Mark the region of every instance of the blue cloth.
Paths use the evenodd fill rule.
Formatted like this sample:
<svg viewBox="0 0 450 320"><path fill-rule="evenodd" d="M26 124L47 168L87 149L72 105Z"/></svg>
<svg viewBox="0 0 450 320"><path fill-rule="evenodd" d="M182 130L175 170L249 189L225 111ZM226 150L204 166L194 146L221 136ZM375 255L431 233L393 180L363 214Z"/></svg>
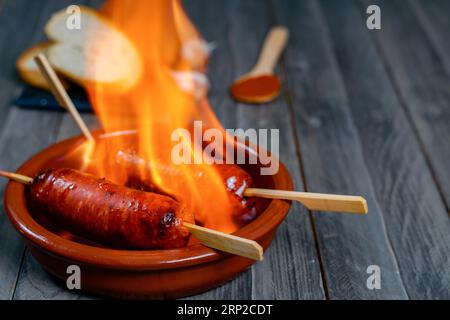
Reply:
<svg viewBox="0 0 450 320"><path fill-rule="evenodd" d="M50 92L29 86L25 86L25 87L21 94L15 101L15 105L24 108L47 110L64 111L59 105ZM80 112L92 112L92 108L88 100L87 96L85 92L81 87L75 86L71 86L68 92L76 107Z"/></svg>

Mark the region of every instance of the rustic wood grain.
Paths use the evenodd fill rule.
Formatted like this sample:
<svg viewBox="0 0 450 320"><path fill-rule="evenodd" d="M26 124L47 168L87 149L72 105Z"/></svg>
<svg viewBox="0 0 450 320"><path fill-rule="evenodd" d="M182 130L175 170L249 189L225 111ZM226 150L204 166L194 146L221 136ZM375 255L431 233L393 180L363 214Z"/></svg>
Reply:
<svg viewBox="0 0 450 320"><path fill-rule="evenodd" d="M79 297L64 289L40 267L27 250L24 254L24 247L22 241L10 225L9 221L5 221L3 206L0 218L0 246L8 245L7 249L0 248L5 257L0 260L0 298L9 299L46 299L55 298L59 299L68 298L73 299ZM6 122L6 126L0 140L0 150L9 156L0 158L0 167L9 170L13 170L30 156L58 139L65 138L71 135L79 134L75 125L68 114L56 112L49 112L12 108ZM9 15L34 12L33 17L38 18L37 22L28 18L29 24L23 27L35 31L29 35L39 39L43 37L42 27L48 19L51 13L70 4L70 1L59 1L53 0L44 2L12 1L7 1L7 5L14 3L15 8L4 7L3 10L8 10ZM25 44L23 49L36 42L20 38L19 42ZM85 3L91 5L101 3L97 1L82 1L78 4ZM3 195L5 182L1 180L1 194ZM24 24L22 19L17 21L21 26ZM16 87L20 88L24 85L18 82ZM94 117L85 114L85 118Z"/></svg>
<svg viewBox="0 0 450 320"><path fill-rule="evenodd" d="M265 255L266 259L263 263L257 264L252 268L252 299L321 299L326 298L322 283L319 259L316 251L313 233L307 210L295 203L286 220L279 229L273 245ZM228 16L232 23L229 28L228 45L231 51L231 60L234 67L234 79L250 70L256 61L264 39L273 23L269 6L263 6L261 1L236 1L229 4ZM229 108L235 108L237 116L236 128L279 129L280 138L279 145L280 158L288 167L293 177L295 186L299 191L303 190L298 157L294 139L294 131L288 115L289 111L284 93L272 103L259 106L240 104L230 104ZM229 84L223 83L223 88L225 95Z"/></svg>
<svg viewBox="0 0 450 320"><path fill-rule="evenodd" d="M317 1L272 1L278 23L285 25L292 31L289 44L285 55L288 84L292 97L291 107L295 117L300 144L306 184L309 191L364 195L368 201L370 213L366 216L343 215L327 213L315 213L314 219L321 251L329 295L330 299L346 299L407 298L394 254L386 232L383 218L379 204L374 193L373 184L364 159L361 141L349 109L349 103L342 78L335 60L325 22ZM369 290L366 285L367 275L366 270L369 265L379 265L382 271L383 286L381 290Z"/></svg>
<svg viewBox="0 0 450 320"><path fill-rule="evenodd" d="M96 298L85 293L81 293L77 290L68 290L64 282L52 276L44 270L31 254L29 250L26 250L24 257L24 261L22 265L21 270L16 289L13 299L18 300L80 300L93 299Z"/></svg>
<svg viewBox="0 0 450 320"><path fill-rule="evenodd" d="M450 50L450 44L448 40L448 31L450 28L450 21L448 13L450 12L450 5L449 1L443 0L415 1L408 0L408 4L416 17L427 38L427 45L431 46L438 56L447 73L450 73L450 58L449 54Z"/></svg>
<svg viewBox="0 0 450 320"><path fill-rule="evenodd" d="M10 111L5 123L4 131L0 139L0 168L13 171L23 162L29 157L54 141L56 128L60 120L60 115L56 114L43 114L38 111L26 111L15 108ZM0 265L0 299L10 299L13 293L22 258L24 246L22 240L16 231L14 230L7 217L3 206L1 206L0 213L0 250L1 254ZM5 179L0 179L0 192L2 196L2 203L4 191L7 183Z"/></svg>
<svg viewBox="0 0 450 320"><path fill-rule="evenodd" d="M14 296L13 299L24 300L30 299L37 300L44 300L55 299L62 300L85 299L95 298L87 293L74 290L70 291L65 286L64 282L57 279L46 272L33 257L27 249L26 251L22 267L20 271ZM80 130L72 118L68 113L63 113L61 121L56 136L56 140L60 141L76 135L81 135ZM83 119L91 130L93 130L99 127L98 121L94 114L82 114Z"/></svg>
<svg viewBox="0 0 450 320"><path fill-rule="evenodd" d="M27 250L24 257L24 261L19 275L16 290L13 298L22 300L29 299L39 300L42 299L56 299L60 300L67 299L92 299L90 295L76 291L70 291L65 288L64 283L50 275L43 269ZM69 114L63 113L61 121L56 136L58 141L80 134L79 129ZM83 114L82 116L90 129L98 128L98 122L95 116L90 114Z"/></svg>
<svg viewBox="0 0 450 320"><path fill-rule="evenodd" d="M289 167L298 188L302 188L296 150L290 146L294 144L293 132L287 116L287 106L282 95L277 102L261 106L252 106L235 103L229 96L228 89L233 80L251 68L255 62L264 38L270 26L268 8L259 1L231 1L221 2L221 6L217 7L218 3L205 15L205 11L208 6L205 1L196 1L196 3L205 9L192 12L192 17L207 40L214 40L217 44L218 48L211 58L209 75L212 83L210 102L216 110L220 104L219 117L226 128L280 128L281 159ZM251 273L252 278L246 283L247 288L251 288L251 299L290 299L307 298L320 299L325 297L321 282L319 262L315 250L313 235L306 211L295 204L288 217L286 222L282 224L270 249L266 252L264 262L253 265ZM248 298L243 292L229 290L228 294L233 297ZM218 298L213 291L202 295L211 298ZM235 290L243 290L236 286Z"/></svg>
<svg viewBox="0 0 450 320"><path fill-rule="evenodd" d="M379 46L380 51L384 58L390 74L396 84L396 88L413 123L439 185L448 210L450 205L450 171L448 167L448 160L450 156L450 143L448 137L450 133L450 108L448 107L450 99L450 47L448 43L448 32L449 22L444 20L448 15L450 7L448 1L423 1L419 2L387 1L373 1L369 3L377 4L381 7L383 17L382 24L383 31L373 34ZM421 11L422 5L426 13ZM368 1L362 2L367 5Z"/></svg>
<svg viewBox="0 0 450 320"><path fill-rule="evenodd" d="M62 282L49 275L39 266L31 255L27 253L24 260L24 266L21 271L14 297L16 299L90 299L94 298L85 292L71 291L67 290ZM232 281L224 285L205 294L194 296L195 299L243 299L251 297L251 272L247 271ZM71 136L80 134L79 129L68 114L64 114L58 134L58 141ZM82 114L83 118L88 124L89 128L98 128L99 124L94 115ZM201 13L202 9L198 7L196 12Z"/></svg>
<svg viewBox="0 0 450 320"><path fill-rule="evenodd" d="M382 7L382 31L371 33L365 29L365 8L359 1L289 1L185 0L186 9L207 40L215 41L217 48L211 58L209 72L212 87L209 95L212 106L226 128L280 128L280 155L292 173L298 191L305 185L309 191L363 194L369 201L369 215L364 217L329 213L310 213L295 204L262 262L257 264L229 283L189 299L338 299L449 298L449 221L442 198L449 202L447 156L449 151L448 76L450 71L447 15L450 4L444 1L412 2L408 5L395 1L369 1ZM9 0L0 3L0 32L3 47L0 56L7 63L0 65L0 96L5 112L0 114L0 168L12 170L34 153L56 140L80 133L68 114L23 110L10 107L10 102L19 92L22 86L15 73L13 64L20 51L42 38L41 28L49 13L69 3L59 1L31 2ZM0 213L0 299L93 299L89 294L65 290L64 284L47 274L26 250L1 208ZM233 103L228 94L228 87L234 78L248 70L255 60L265 34L273 22L287 25L292 33L284 59L277 71L283 78L285 91L279 99L262 107ZM366 267L373 264L381 266L382 290L368 290ZM91 128L99 127L94 115L83 115ZM5 180L0 180L0 195L4 192ZM21 29L20 38L10 30ZM439 184L439 190L433 182L433 177Z"/></svg>
<svg viewBox="0 0 450 320"><path fill-rule="evenodd" d="M37 262L32 256L28 250L24 256L24 261L18 278L16 290L13 298L22 300L31 299L56 299L60 300L69 299L92 299L94 297L84 292L70 291L65 287L63 282L48 274ZM59 141L76 135L80 135L80 130L70 115L66 112L62 117L60 125L57 131L56 140ZM89 114L82 114L83 119L91 130L99 129L99 125L95 115ZM94 5L97 3L90 1L87 5Z"/></svg>
<svg viewBox="0 0 450 320"><path fill-rule="evenodd" d="M236 116L235 112L229 112L230 105L230 101L224 90L224 84L229 82L232 77L232 68L230 68L230 52L226 42L226 39L231 21L227 18L226 13L227 8L226 1L220 0L213 3L202 0L191 0L182 2L187 13L199 31L206 40L214 43L218 47L213 51L208 68L208 75L211 85L208 97L212 108L224 126L234 128L236 121ZM189 297L189 299L213 299L217 300L232 299L251 299L251 272L247 271L235 279L215 289L209 291L205 293ZM224 65L223 61L227 61Z"/></svg>
<svg viewBox="0 0 450 320"><path fill-rule="evenodd" d="M431 299L448 298L450 293L450 270L448 266L448 254L450 250L450 222L443 202L412 129L373 42L370 33L380 31L368 31L365 24L365 18L361 13L361 7L350 1L322 0L322 9L326 17L335 53L346 88L350 110L360 137L364 158L373 183L375 195L382 211L388 235L399 265L400 274L410 299Z"/></svg>
<svg viewBox="0 0 450 320"><path fill-rule="evenodd" d="M60 120L60 115L51 113L41 113L37 111L27 111L11 107L11 102L20 92L23 85L18 78L15 69L15 61L21 52L34 43L41 40L43 36L41 30L49 13L60 7L64 3L53 1L46 3L23 1L5 1L1 3L0 16L0 39L2 46L0 53L0 58L2 62L0 66L0 107L2 111L0 118L1 129L0 142L0 167L7 170L14 170L31 155L54 141L55 137L55 130ZM23 254L23 243L8 221L3 206L0 211L0 299L10 299L14 292L15 285ZM6 180L0 180L0 192L3 197Z"/></svg>
<svg viewBox="0 0 450 320"><path fill-rule="evenodd" d="M450 6L448 1L434 1L409 1L410 5L426 35L429 42L436 54L447 74L447 80L450 73L450 44L448 39L450 24L449 14L450 10ZM424 120L430 127L429 131L434 131L433 137L429 137L419 132L419 134L422 138L425 150L426 150L437 180L442 191L443 196L446 202L448 212L450 213L450 180L450 173L446 164L450 155L450 143L439 135L445 132L446 123L447 129L446 134L450 134L450 130L447 126L450 121L450 113L447 99L447 105L443 102L434 102L433 105L438 104L442 106L439 111L442 118L438 125L441 128L434 129L435 121ZM443 91L446 98L449 96L449 89L443 85ZM435 137L440 137L440 140L433 143ZM442 145L438 144L445 143Z"/></svg>
<svg viewBox="0 0 450 320"><path fill-rule="evenodd" d="M0 2L0 42L2 45L0 52L1 69L0 76L0 90L2 111L0 113L0 134L4 129L5 123L11 106L10 103L18 94L23 86L17 75L15 65L16 60L20 53L28 47L31 43L35 43L42 38L41 33L33 31L37 25L43 25L42 18L37 15L30 18L25 26L23 22L28 18L27 9L29 8L33 10L37 4L26 5L24 1L5 1ZM20 29L21 36L17 36Z"/></svg>

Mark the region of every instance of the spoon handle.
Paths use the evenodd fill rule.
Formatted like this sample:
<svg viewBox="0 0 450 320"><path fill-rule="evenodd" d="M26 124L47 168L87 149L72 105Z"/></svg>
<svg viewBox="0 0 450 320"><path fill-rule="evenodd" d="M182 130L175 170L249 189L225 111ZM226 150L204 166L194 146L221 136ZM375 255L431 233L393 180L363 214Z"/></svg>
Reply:
<svg viewBox="0 0 450 320"><path fill-rule="evenodd" d="M281 26L277 26L272 28L266 38L261 52L257 63L250 73L250 74L254 75L259 74L271 74L286 44L288 37L289 32L287 28Z"/></svg>

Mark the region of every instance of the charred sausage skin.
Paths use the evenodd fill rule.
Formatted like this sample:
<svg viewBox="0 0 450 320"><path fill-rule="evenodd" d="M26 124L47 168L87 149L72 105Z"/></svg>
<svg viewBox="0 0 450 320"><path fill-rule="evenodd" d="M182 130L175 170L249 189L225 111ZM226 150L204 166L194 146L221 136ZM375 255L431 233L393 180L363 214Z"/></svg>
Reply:
<svg viewBox="0 0 450 320"><path fill-rule="evenodd" d="M164 249L179 248L184 246L188 243L190 232L183 226L182 221L194 223L194 216L185 210L178 202L166 196L141 191L117 185L104 179L99 179L93 176L71 169L56 169L54 170L47 170L37 175L29 189L27 196L30 204L44 212L68 229L89 239L111 247L123 249Z"/></svg>
<svg viewBox="0 0 450 320"><path fill-rule="evenodd" d="M254 220L261 211L265 204L263 199L252 197L244 197L245 190L253 184L253 180L250 174L240 167L233 164L216 164L215 167L226 187L228 192L228 197L232 206L235 219L241 222L245 222L246 223Z"/></svg>
<svg viewBox="0 0 450 320"><path fill-rule="evenodd" d="M253 180L250 174L236 164L215 164L213 165L227 190L228 198L231 205L234 218L238 223L247 223L255 219L267 204L267 200L261 198L251 197L244 197L245 190L253 184ZM122 152L119 157L121 160L120 164L125 165L130 173L129 178L126 184L128 187L145 191L152 192L169 196L175 199L175 196L166 194L149 179L141 179L139 176L140 166L144 165L150 167L150 164L135 154ZM159 165L158 169L174 175L182 175L182 172L175 169Z"/></svg>

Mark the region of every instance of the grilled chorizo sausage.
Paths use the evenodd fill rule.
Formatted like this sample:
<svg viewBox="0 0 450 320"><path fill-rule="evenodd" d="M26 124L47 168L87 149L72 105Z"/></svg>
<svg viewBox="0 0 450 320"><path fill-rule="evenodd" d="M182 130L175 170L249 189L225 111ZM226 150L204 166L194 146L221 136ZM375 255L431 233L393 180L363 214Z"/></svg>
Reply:
<svg viewBox="0 0 450 320"><path fill-rule="evenodd" d="M237 221L246 223L251 221L256 218L259 213L262 212L268 201L265 199L254 197L244 197L245 190L253 184L253 180L250 174L240 167L233 164L213 164L221 178L228 193L228 198L232 207L234 217ZM164 192L148 178L141 179L139 173L149 171L151 164L141 158L134 152L130 151L124 152L120 151L116 156L117 163L126 167L129 177L126 183L128 187L150 192L164 194ZM163 170L164 174L177 175L183 175L181 171L158 164L156 170ZM146 166L147 170L143 169L142 166ZM174 198L176 197L172 195L167 195Z"/></svg>
<svg viewBox="0 0 450 320"><path fill-rule="evenodd" d="M266 201L264 199L253 197L244 197L245 190L253 184L253 180L249 173L237 165L229 164L216 164L215 167L224 182L228 192L228 197L232 206L235 219L241 222L249 222L256 218L258 214L262 211Z"/></svg>
<svg viewBox="0 0 450 320"><path fill-rule="evenodd" d="M91 240L116 248L127 249L167 249L183 247L187 244L190 233L183 225L183 221L194 223L194 216L185 210L177 201L166 196L141 191L117 185L104 179L99 179L93 176L71 169L56 169L54 170L47 170L37 175L30 187L27 195L29 203L47 214L68 229Z"/></svg>

